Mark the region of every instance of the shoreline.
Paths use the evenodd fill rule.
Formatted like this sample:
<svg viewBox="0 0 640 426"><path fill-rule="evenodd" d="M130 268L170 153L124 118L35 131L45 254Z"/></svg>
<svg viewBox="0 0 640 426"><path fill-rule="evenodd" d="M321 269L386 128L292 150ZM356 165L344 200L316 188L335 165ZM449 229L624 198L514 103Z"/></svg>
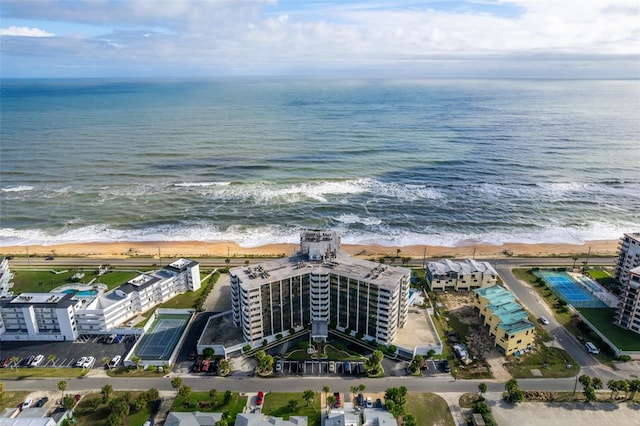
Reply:
<svg viewBox="0 0 640 426"><path fill-rule="evenodd" d="M23 257L27 255L41 257L50 255L63 256L120 258L141 256L170 258L189 257L197 258L206 257L288 257L299 249L299 244L284 243L270 244L254 247L242 247L235 242L227 241L204 242L200 241L159 241L135 242L121 241L119 242L71 243L47 245L0 246L0 254ZM398 246L386 246L374 244L341 244L342 250L354 257L368 258L382 256L421 258L467 258L546 257L564 257L573 256L584 257L590 252L590 256L617 256L618 240L595 240L579 244L545 243L528 244L524 243L507 243L500 245L477 244L453 247L424 245Z"/></svg>

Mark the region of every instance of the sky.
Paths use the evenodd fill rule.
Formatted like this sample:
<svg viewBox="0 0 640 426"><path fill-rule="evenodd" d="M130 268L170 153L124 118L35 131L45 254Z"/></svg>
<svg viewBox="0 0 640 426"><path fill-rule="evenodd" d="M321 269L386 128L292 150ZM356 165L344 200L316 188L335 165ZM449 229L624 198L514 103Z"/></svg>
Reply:
<svg viewBox="0 0 640 426"><path fill-rule="evenodd" d="M237 0L0 0L0 78L95 77L334 76L338 77L475 78L640 78L640 0L499 0L437 1Z"/></svg>

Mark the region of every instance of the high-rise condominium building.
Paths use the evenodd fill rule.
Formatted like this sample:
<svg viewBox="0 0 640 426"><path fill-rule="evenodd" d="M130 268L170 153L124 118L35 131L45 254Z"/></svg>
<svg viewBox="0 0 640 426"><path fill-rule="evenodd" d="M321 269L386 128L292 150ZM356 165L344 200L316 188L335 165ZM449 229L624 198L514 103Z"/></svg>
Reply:
<svg viewBox="0 0 640 426"><path fill-rule="evenodd" d="M292 257L270 261L255 265L234 268L230 270L233 320L235 325L242 328L244 339L253 344L292 329L311 326L311 337L315 340L326 340L330 326L388 345L395 339L397 330L406 324L408 312L408 300L411 271L406 268L382 264L352 257L340 250L340 236L335 232L305 231L301 233L300 251Z"/></svg>

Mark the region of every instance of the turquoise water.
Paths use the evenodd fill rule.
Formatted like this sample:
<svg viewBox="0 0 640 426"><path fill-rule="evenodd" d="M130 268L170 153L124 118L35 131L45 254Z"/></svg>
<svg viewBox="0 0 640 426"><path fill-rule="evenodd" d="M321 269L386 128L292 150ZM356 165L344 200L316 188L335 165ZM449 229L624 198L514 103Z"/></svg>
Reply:
<svg viewBox="0 0 640 426"><path fill-rule="evenodd" d="M68 290L63 290L64 293L73 294L77 297L86 298L91 298L95 297L98 293L98 291L94 290L85 290L79 291L71 289L66 289Z"/></svg>
<svg viewBox="0 0 640 426"><path fill-rule="evenodd" d="M638 81L540 80L233 79L204 81L154 80L5 80L0 80L0 97L2 101L0 159L2 220L0 226L0 246L100 241L229 240L247 246L298 241L301 228L332 228L342 233L344 243L463 245L468 243L541 242L581 243L593 239L618 239L623 233L640 229L640 102Z"/></svg>

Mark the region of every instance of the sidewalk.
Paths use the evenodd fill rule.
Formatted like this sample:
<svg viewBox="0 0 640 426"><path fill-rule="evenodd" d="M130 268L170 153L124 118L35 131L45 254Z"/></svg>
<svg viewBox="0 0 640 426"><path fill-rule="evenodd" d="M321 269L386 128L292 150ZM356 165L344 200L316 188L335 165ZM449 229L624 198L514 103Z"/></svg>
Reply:
<svg viewBox="0 0 640 426"><path fill-rule="evenodd" d="M458 426L466 426L467 424L465 420L466 415L464 410L468 410L459 406L459 398L465 393L448 393L434 392L441 397L447 402L455 423Z"/></svg>

